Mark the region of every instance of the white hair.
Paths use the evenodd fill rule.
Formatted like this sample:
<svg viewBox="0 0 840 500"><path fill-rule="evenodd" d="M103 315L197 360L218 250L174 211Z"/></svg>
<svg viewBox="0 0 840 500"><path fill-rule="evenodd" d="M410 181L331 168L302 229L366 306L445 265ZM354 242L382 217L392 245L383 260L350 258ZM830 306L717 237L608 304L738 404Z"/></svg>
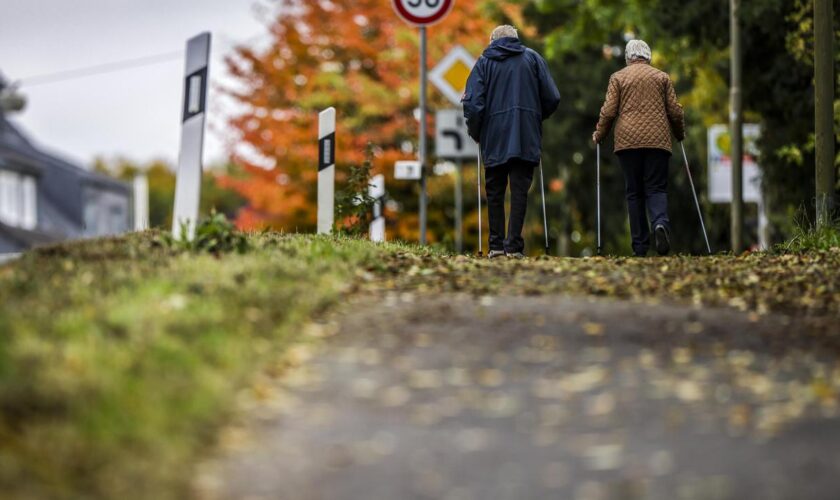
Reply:
<svg viewBox="0 0 840 500"><path fill-rule="evenodd" d="M517 29L515 27L508 25L501 25L494 29L491 35L491 42L499 39L508 37L513 38L519 38Z"/></svg>
<svg viewBox="0 0 840 500"><path fill-rule="evenodd" d="M628 64L634 61L640 60L651 61L651 50L648 44L642 40L630 40L627 44L625 51L625 59Z"/></svg>

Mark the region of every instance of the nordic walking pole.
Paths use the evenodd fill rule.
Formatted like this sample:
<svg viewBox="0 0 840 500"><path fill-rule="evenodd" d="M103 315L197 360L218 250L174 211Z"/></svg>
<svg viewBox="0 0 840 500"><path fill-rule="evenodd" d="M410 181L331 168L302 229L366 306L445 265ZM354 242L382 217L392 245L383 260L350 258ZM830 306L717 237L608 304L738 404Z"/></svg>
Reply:
<svg viewBox="0 0 840 500"><path fill-rule="evenodd" d="M600 144L596 144L596 201L597 207L596 211L597 225L597 255L601 256L602 252L601 225L601 197L600 174L601 155L600 154Z"/></svg>
<svg viewBox="0 0 840 500"><path fill-rule="evenodd" d="M543 170L542 160L540 160L540 179L542 198L542 207L544 223L545 243L545 254L548 255L549 253L549 237L547 225L546 199L545 194L545 190Z"/></svg>
<svg viewBox="0 0 840 500"><path fill-rule="evenodd" d="M695 203L698 213L699 218L705 241L709 255L712 255L712 251L710 245L701 209L691 173L685 149L683 142L680 142L681 147L685 163L686 169Z"/></svg>
<svg viewBox="0 0 840 500"><path fill-rule="evenodd" d="M483 254L482 221L482 213L481 190L481 171L482 161L480 148L480 144L478 144L478 153L477 157L478 161L477 166L477 184L478 206L478 221L479 243L479 250L478 255L480 258Z"/></svg>

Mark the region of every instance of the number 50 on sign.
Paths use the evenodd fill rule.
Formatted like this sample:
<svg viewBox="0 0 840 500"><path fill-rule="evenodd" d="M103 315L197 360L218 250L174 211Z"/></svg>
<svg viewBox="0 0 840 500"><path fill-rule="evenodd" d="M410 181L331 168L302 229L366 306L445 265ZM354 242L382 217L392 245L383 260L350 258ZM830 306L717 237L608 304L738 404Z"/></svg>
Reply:
<svg viewBox="0 0 840 500"><path fill-rule="evenodd" d="M454 4L454 0L392 0L395 11L407 22L419 26L427 26L435 23L443 19L449 12Z"/></svg>

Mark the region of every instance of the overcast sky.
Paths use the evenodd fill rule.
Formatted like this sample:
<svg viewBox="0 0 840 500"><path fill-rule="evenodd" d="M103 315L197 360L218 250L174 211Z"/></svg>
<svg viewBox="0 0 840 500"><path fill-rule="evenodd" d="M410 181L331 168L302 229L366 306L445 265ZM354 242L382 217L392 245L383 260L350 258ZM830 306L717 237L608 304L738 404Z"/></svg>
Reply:
<svg viewBox="0 0 840 500"><path fill-rule="evenodd" d="M202 31L211 31L213 35L213 59L211 63L211 85L228 82L222 62L223 56L230 53L234 44L244 42L253 45L266 42L267 0L1 0L0 5L0 71L11 81L34 76L183 50L186 40ZM109 157L120 155L141 162L161 158L174 162L177 158L179 141L183 70L183 58L176 56L167 62L108 74L21 88L28 99L27 109L13 118L33 139L68 158L87 165L98 155ZM224 132L208 130L205 152L206 161L213 162L225 158ZM219 129L232 106L211 93L210 113L211 129Z"/></svg>

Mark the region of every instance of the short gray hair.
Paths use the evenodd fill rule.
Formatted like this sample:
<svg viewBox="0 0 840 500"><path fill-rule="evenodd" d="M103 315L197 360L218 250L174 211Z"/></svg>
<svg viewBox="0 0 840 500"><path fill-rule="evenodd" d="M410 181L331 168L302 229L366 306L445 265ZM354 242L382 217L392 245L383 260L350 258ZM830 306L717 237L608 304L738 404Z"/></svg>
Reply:
<svg viewBox="0 0 840 500"><path fill-rule="evenodd" d="M644 40L630 40L627 44L625 51L625 59L628 64L633 61L640 60L651 61L652 55L649 45Z"/></svg>
<svg viewBox="0 0 840 500"><path fill-rule="evenodd" d="M509 37L518 39L518 32L516 28L510 25L501 25L494 29L491 35L491 41L494 41L503 38Z"/></svg>

